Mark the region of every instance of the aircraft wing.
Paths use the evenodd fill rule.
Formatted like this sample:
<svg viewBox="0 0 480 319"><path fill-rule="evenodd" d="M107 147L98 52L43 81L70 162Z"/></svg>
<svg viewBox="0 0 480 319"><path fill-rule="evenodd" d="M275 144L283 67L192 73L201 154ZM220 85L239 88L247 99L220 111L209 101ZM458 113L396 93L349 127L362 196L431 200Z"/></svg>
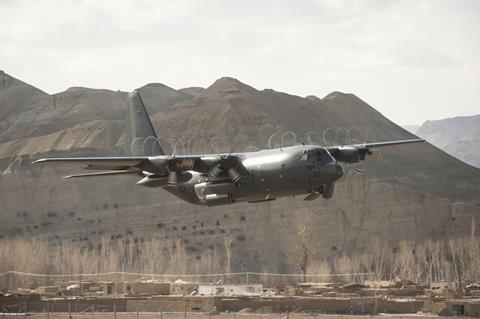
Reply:
<svg viewBox="0 0 480 319"><path fill-rule="evenodd" d="M338 146L330 146L326 148L330 153L337 161L349 163L354 163L359 161L364 160L366 155L372 155L371 149L376 148L406 144L424 142L426 141L423 139L410 139L408 140L400 140L381 142L358 144Z"/></svg>
<svg viewBox="0 0 480 319"><path fill-rule="evenodd" d="M167 175L170 170L181 171L192 169L200 160L201 156L171 156L161 155L159 156L111 157L83 157L61 158L45 158L34 161L33 164L38 164L75 165L82 166L88 170L100 170L100 172L82 174L68 175L63 178L107 176L133 174L141 174L145 171L162 175Z"/></svg>
<svg viewBox="0 0 480 319"><path fill-rule="evenodd" d="M425 140L423 139L410 139L406 140L400 140L381 142L368 143L358 144L347 145L335 146L329 146L325 148L330 151L347 147L365 148L369 149L370 148L375 148L387 146L391 146L404 144L413 143L425 142Z"/></svg>
<svg viewBox="0 0 480 319"><path fill-rule="evenodd" d="M414 143L425 142L425 140L423 139L410 139L408 140L399 140L393 141L379 142L371 143L359 144L353 145L356 147L371 148L375 148L387 146L391 146L405 144Z"/></svg>
<svg viewBox="0 0 480 319"><path fill-rule="evenodd" d="M100 170L119 170L134 169L141 170L139 166L143 164L148 162L149 157L88 157L66 158L46 158L37 160L32 163L35 164L39 163L52 164L68 164L79 165L84 166L85 169Z"/></svg>
<svg viewBox="0 0 480 319"><path fill-rule="evenodd" d="M215 154L210 155L172 155L125 157L89 157L67 158L46 158L37 160L32 163L81 165L86 169L95 170L101 170L101 172L95 173L79 174L66 176L65 178L101 176L142 173L144 171L164 176L169 175L173 179L171 174L191 170L207 174L215 179L221 176L229 176L233 180L239 180L243 175L248 175L243 168L240 160L236 155Z"/></svg>

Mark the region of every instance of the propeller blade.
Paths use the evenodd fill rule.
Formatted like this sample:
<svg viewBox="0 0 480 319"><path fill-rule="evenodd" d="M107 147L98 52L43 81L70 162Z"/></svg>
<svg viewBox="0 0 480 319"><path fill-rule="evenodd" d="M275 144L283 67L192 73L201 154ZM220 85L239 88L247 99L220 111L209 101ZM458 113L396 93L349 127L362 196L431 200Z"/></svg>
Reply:
<svg viewBox="0 0 480 319"><path fill-rule="evenodd" d="M230 168L229 167L228 172L229 176L232 181L233 182L235 183L239 181L240 180L242 176L240 172L234 167Z"/></svg>
<svg viewBox="0 0 480 319"><path fill-rule="evenodd" d="M170 170L181 171L186 171L194 169L195 161L194 159L180 159L173 157L171 158L169 162L169 166Z"/></svg>
<svg viewBox="0 0 480 319"><path fill-rule="evenodd" d="M209 176L214 179L217 179L220 174L223 170L221 168L221 163L219 163L215 165L208 173Z"/></svg>
<svg viewBox="0 0 480 319"><path fill-rule="evenodd" d="M226 156L222 156L218 159L218 163L211 168L208 174L213 180L217 180L222 174L222 178L226 177L225 176L225 171L230 179L234 183L238 182L242 177L242 175L238 168L238 159L235 157L231 157L228 155Z"/></svg>
<svg viewBox="0 0 480 319"><path fill-rule="evenodd" d="M178 176L176 171L170 171L168 177L167 185L168 184L170 186L177 186L178 180Z"/></svg>
<svg viewBox="0 0 480 319"><path fill-rule="evenodd" d="M383 153L377 151L373 151L371 155L373 159L377 161L378 162L382 162L384 157Z"/></svg>
<svg viewBox="0 0 480 319"><path fill-rule="evenodd" d="M354 170L354 172L358 174L363 175L365 171L364 169L359 167L355 167Z"/></svg>

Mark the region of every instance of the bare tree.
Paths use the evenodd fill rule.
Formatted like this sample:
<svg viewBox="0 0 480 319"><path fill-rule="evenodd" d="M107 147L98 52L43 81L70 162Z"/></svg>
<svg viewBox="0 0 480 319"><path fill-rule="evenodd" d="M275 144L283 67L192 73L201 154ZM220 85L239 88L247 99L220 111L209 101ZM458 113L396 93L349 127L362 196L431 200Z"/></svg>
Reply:
<svg viewBox="0 0 480 319"><path fill-rule="evenodd" d="M293 228L292 235L288 242L288 255L287 255L289 262L299 267L304 277L304 281L307 281L307 276L309 269L309 267L316 263L319 253L319 237L318 230L314 228L312 212L305 209L294 212L295 216L292 225Z"/></svg>

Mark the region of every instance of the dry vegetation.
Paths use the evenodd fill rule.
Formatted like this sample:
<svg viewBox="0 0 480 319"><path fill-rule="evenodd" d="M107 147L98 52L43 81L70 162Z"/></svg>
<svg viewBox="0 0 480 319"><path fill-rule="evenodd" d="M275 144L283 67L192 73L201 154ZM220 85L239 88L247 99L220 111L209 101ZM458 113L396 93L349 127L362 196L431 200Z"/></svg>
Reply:
<svg viewBox="0 0 480 319"><path fill-rule="evenodd" d="M230 267L230 262L223 257L229 254L225 251L230 247L212 247L200 259L191 257L180 240L167 240L156 237L136 242L127 242L104 237L97 246L81 246L76 243L51 244L48 241L22 238L0 240L0 291L11 290L17 288L34 288L40 285L52 285L58 280L98 280L102 281L123 280L150 279L154 276L126 274L125 273L182 275L180 274L222 274ZM217 280L219 276L210 276L206 278L186 278L194 280ZM160 277L156 279L177 279L182 276ZM5 273L9 271L23 272L28 274ZM70 275L60 278L55 275ZM111 274L111 272L120 272L121 274ZM226 240L224 244L228 245L230 241ZM87 274L79 276L70 274ZM102 274L98 276L90 274Z"/></svg>
<svg viewBox="0 0 480 319"><path fill-rule="evenodd" d="M72 274L85 273L89 274L113 272L131 272L147 274L216 274L235 271L232 261L234 257L231 248L231 241L228 237L217 247L207 250L200 259L191 256L180 240L167 240L154 237L136 243L106 238L101 239L97 246L83 247L70 243L52 244L42 240L20 238L14 239L4 239L0 241L0 273L12 270L43 274ZM347 281L357 281L365 279L392 279L399 278L423 284L440 280L452 280L462 285L467 283L480 281L480 242L474 232L475 226L472 222L472 233L467 236L436 241L430 240L420 243L409 241L402 241L395 249L380 241L374 241L367 251L348 255L338 252L334 258L323 259L318 249L319 236L305 219L299 218L294 226L297 230L296 237L292 237L288 253L291 263L297 265L305 280L317 280L324 281L334 274L352 274L338 278ZM371 275L356 275L359 273L371 273ZM322 275L327 277L306 277Z"/></svg>
<svg viewBox="0 0 480 319"><path fill-rule="evenodd" d="M315 279L314 275L327 276L338 274L349 274L336 278L349 282L366 279L387 280L401 279L421 284L428 284L433 281L455 281L460 286L472 282L480 282L480 239L475 234L476 225L472 219L470 235L456 238L446 238L442 240L429 240L419 243L408 240L401 241L395 248L384 241L376 240L363 252L349 254L337 253L335 257L323 260L318 249L321 236L312 226L311 217L308 212L299 212L294 222L295 234L290 243L289 250L289 260L297 266L306 279ZM367 273L370 275L357 275L361 273Z"/></svg>
<svg viewBox="0 0 480 319"><path fill-rule="evenodd" d="M57 274L102 273L119 271L152 274L223 273L229 265L224 258L226 249L216 247L206 252L203 258L195 259L190 256L180 240L166 240L154 237L134 243L105 238L100 239L98 246L81 247L77 244L70 243L52 244L42 240L17 238L0 241L0 273L11 270L33 273L48 274Z"/></svg>

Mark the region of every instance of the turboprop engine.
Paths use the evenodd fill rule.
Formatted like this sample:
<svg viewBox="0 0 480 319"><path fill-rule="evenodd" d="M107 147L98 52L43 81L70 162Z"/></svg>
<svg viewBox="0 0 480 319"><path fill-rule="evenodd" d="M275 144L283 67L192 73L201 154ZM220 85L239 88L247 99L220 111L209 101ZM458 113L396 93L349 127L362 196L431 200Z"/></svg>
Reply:
<svg viewBox="0 0 480 319"><path fill-rule="evenodd" d="M360 160L364 160L366 155L370 154L370 150L365 148L360 148L353 146L342 146L335 150L332 154L338 162L339 161L349 163L356 163L360 161Z"/></svg>
<svg viewBox="0 0 480 319"><path fill-rule="evenodd" d="M168 185L171 180L170 176L166 176L156 175L145 171L141 173L145 176L145 177L141 179L141 180L137 182L137 185L141 185L147 187L159 187ZM192 178L192 174L188 172L181 172L176 174L176 183L184 183L188 181Z"/></svg>
<svg viewBox="0 0 480 319"><path fill-rule="evenodd" d="M228 182L226 183L202 183L194 185L195 192L200 201L205 203L209 206L214 206L219 205L230 204L233 202L231 197L231 193L235 187L233 183Z"/></svg>

